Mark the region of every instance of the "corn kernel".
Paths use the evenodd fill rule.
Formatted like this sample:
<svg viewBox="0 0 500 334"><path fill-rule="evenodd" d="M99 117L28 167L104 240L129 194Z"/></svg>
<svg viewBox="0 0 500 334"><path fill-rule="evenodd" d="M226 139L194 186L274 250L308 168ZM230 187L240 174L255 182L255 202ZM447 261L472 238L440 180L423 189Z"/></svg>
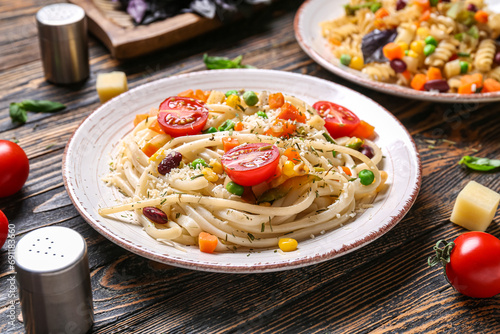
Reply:
<svg viewBox="0 0 500 334"><path fill-rule="evenodd" d="M350 67L356 70L361 70L364 66L364 62L362 58L357 56L356 56L354 57L353 57L349 65L349 67Z"/></svg>
<svg viewBox="0 0 500 334"><path fill-rule="evenodd" d="M417 36L421 38L421 39L425 39L429 34L430 32L429 28L425 27L419 27L416 32Z"/></svg>
<svg viewBox="0 0 500 334"><path fill-rule="evenodd" d="M408 55L409 56L415 58L419 58L419 54L412 50L409 50Z"/></svg>
<svg viewBox="0 0 500 334"><path fill-rule="evenodd" d="M410 45L410 49L416 53L418 54L422 54L425 46L425 42L421 40L417 40L419 41L413 41Z"/></svg>
<svg viewBox="0 0 500 334"><path fill-rule="evenodd" d="M403 41L397 42L397 44L404 50L408 50L409 47L407 43Z"/></svg>
<svg viewBox="0 0 500 334"><path fill-rule="evenodd" d="M215 172L217 174L222 174L223 172L223 168L221 164L217 160L213 159L211 159L209 165L210 166L212 167L213 172Z"/></svg>
<svg viewBox="0 0 500 334"><path fill-rule="evenodd" d="M293 251L297 249L298 244L297 240L296 240L292 238L281 238L278 243L279 247L282 251L287 252Z"/></svg>
<svg viewBox="0 0 500 334"><path fill-rule="evenodd" d="M239 96L235 95L230 95L226 100L226 104L231 107L234 108L236 108L236 105L242 104Z"/></svg>
<svg viewBox="0 0 500 334"><path fill-rule="evenodd" d="M202 171L202 173L206 179L210 182L216 182L219 178L217 174L210 168L204 168Z"/></svg>
<svg viewBox="0 0 500 334"><path fill-rule="evenodd" d="M377 192L379 192L383 189L388 178L388 173L384 171L380 171L380 175L381 179L380 183L376 189Z"/></svg>
<svg viewBox="0 0 500 334"><path fill-rule="evenodd" d="M289 177L293 176L295 173L294 166L295 166L293 162L291 161L287 161L284 163L283 170L283 174L284 174Z"/></svg>

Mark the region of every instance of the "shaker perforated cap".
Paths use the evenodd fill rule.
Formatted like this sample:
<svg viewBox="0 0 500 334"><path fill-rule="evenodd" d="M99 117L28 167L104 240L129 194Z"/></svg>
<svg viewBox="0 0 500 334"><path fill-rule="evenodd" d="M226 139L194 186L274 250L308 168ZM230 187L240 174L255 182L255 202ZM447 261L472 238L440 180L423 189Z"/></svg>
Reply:
<svg viewBox="0 0 500 334"><path fill-rule="evenodd" d="M81 82L89 76L88 44L87 39L87 25L85 11L77 5L65 3L59 3L46 6L40 9L36 15L40 46L42 60L46 79L52 82L60 84L67 84Z"/></svg>
<svg viewBox="0 0 500 334"><path fill-rule="evenodd" d="M65 328L69 326L77 328L85 332L93 325L93 306L86 243L83 237L74 230L64 227L51 226L37 229L26 234L17 244L14 255L16 266L16 277L19 289L24 321L27 332L32 333L67 332Z"/></svg>
<svg viewBox="0 0 500 334"><path fill-rule="evenodd" d="M86 254L86 245L84 240L80 234L68 228L55 226L37 229L29 233L18 242L15 252L15 259L17 267L17 274L19 283L23 288L34 292L39 291L42 286L46 292L52 293L63 292L72 288L83 280L82 273L77 267Z"/></svg>

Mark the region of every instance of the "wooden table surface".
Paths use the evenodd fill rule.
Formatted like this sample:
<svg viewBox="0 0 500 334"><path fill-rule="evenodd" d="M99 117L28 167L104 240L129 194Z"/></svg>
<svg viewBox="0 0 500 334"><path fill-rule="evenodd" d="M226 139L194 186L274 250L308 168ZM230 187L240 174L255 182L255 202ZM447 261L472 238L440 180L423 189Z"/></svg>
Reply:
<svg viewBox="0 0 500 334"><path fill-rule="evenodd" d="M16 139L29 156L30 176L22 191L0 201L0 208L14 225L16 239L37 228L45 226L66 226L74 229L84 236L88 244L95 314L93 333L453 333L500 333L500 295L487 299L472 299L459 294L447 282L439 267L427 267L427 257L433 253L432 248L439 239L453 239L466 231L448 221L455 198L468 181L474 180L500 192L500 174L470 172L456 165L463 154L500 158L500 103L443 104L411 100L378 93L346 81L326 71L314 62L301 50L294 37L293 18L302 1L281 1L247 21L243 21L148 56L123 62L112 59L103 45L91 36L90 41L91 76L83 85L76 87L56 86L45 81L41 63L34 15L42 6L58 1L46 0L1 1L0 17L0 139ZM200 272L163 265L135 255L113 244L90 227L77 212L66 193L61 172L64 149L72 133L87 116L100 105L95 89L97 72L125 71L131 88L175 74L204 70L202 58L204 54L232 57L243 54L245 63L261 68L308 74L342 84L368 96L392 112L408 130L418 147L422 164L422 186L415 204L402 221L381 238L352 253L330 261L298 269L262 274L227 274ZM10 280L15 274L9 267L7 250L5 245L0 253L0 333L20 333L24 332L18 298L9 294ZM67 110L52 114L29 114L29 121L23 125L12 124L8 112L9 103L25 99L49 99L67 104ZM499 213L486 231L500 238ZM9 323L9 305L13 299L16 304L16 321Z"/></svg>

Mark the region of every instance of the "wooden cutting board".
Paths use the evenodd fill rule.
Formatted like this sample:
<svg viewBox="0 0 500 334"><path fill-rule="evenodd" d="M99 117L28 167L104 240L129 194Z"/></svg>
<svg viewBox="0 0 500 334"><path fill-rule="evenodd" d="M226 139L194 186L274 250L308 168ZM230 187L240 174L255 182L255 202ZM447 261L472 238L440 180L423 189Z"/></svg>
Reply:
<svg viewBox="0 0 500 334"><path fill-rule="evenodd" d="M207 19L191 13L180 14L174 17L142 26L134 26L131 17L125 12L117 8L119 4L110 0L70 0L68 1L83 8L87 15L89 31L105 44L110 51L113 57L120 59L125 59L137 57L176 44L219 27L223 24L218 19Z"/></svg>

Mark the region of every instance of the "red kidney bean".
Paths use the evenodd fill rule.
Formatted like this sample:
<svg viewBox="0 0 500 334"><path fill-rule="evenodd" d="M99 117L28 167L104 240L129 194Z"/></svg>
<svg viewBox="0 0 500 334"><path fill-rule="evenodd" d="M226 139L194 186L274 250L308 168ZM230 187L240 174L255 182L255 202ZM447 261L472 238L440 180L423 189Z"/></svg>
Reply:
<svg viewBox="0 0 500 334"><path fill-rule="evenodd" d="M469 5L468 3L467 10L473 12L477 12L478 9L477 6L471 3Z"/></svg>
<svg viewBox="0 0 500 334"><path fill-rule="evenodd" d="M496 53L494 59L494 61L495 63L500 65L500 51Z"/></svg>
<svg viewBox="0 0 500 334"><path fill-rule="evenodd" d="M446 80L441 79L437 79L435 80L430 80L425 83L424 88L427 91L436 90L440 92L448 92L450 88Z"/></svg>
<svg viewBox="0 0 500 334"><path fill-rule="evenodd" d="M165 213L161 210L155 207L144 207L143 210L143 214L149 219L155 223L160 224L165 224L169 222L168 217L166 213Z"/></svg>
<svg viewBox="0 0 500 334"><path fill-rule="evenodd" d="M396 4L396 10L401 10L405 8L407 4L406 1L402 0L398 0Z"/></svg>
<svg viewBox="0 0 500 334"><path fill-rule="evenodd" d="M401 73L405 71L407 67L406 63L403 60L399 59L394 59L390 61L390 65L393 70L397 73Z"/></svg>
<svg viewBox="0 0 500 334"><path fill-rule="evenodd" d="M177 168L182 160L182 156L179 152L173 151L175 152L172 152L163 159L158 166L158 172L163 175L165 175L169 173L173 168Z"/></svg>
<svg viewBox="0 0 500 334"><path fill-rule="evenodd" d="M371 159L372 158L374 157L374 151L370 146L366 145L362 145L360 148L360 152L366 156Z"/></svg>

